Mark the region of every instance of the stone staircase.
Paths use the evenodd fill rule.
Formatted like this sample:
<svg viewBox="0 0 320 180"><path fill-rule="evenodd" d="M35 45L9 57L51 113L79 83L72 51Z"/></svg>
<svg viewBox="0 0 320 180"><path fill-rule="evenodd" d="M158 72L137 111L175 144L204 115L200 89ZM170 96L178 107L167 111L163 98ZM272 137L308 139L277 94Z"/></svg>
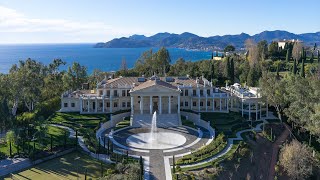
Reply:
<svg viewBox="0 0 320 180"><path fill-rule="evenodd" d="M181 126L181 119L179 115L177 114L159 114L161 115L157 115L157 127L160 127L165 128ZM148 114L134 114L132 118L132 126L135 127L143 127L141 128L147 127L147 128L151 127L152 119L152 115Z"/></svg>

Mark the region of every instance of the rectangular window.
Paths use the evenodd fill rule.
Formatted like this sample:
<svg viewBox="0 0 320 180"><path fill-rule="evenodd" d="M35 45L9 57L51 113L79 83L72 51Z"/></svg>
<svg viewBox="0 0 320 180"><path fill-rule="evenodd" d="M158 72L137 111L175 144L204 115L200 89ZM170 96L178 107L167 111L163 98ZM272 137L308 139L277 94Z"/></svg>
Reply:
<svg viewBox="0 0 320 180"><path fill-rule="evenodd" d="M101 89L99 92L99 95L103 95L103 91Z"/></svg>
<svg viewBox="0 0 320 180"><path fill-rule="evenodd" d="M200 96L203 96L203 90L200 90Z"/></svg>
<svg viewBox="0 0 320 180"><path fill-rule="evenodd" d="M71 103L71 107L75 107L75 103Z"/></svg>
<svg viewBox="0 0 320 180"><path fill-rule="evenodd" d="M64 107L68 107L68 103L64 103Z"/></svg>
<svg viewBox="0 0 320 180"><path fill-rule="evenodd" d="M203 102L201 100L200 105L202 108L203 106Z"/></svg>
<svg viewBox="0 0 320 180"><path fill-rule="evenodd" d="M130 90L127 90L127 96L130 96Z"/></svg>
<svg viewBox="0 0 320 180"><path fill-rule="evenodd" d="M101 102L99 107L103 107L103 102L102 104Z"/></svg>
<svg viewBox="0 0 320 180"><path fill-rule="evenodd" d="M180 102L180 106L183 107L183 102Z"/></svg>
<svg viewBox="0 0 320 180"><path fill-rule="evenodd" d="M118 94L117 90L114 90L114 96L117 97L118 95Z"/></svg>
<svg viewBox="0 0 320 180"><path fill-rule="evenodd" d="M122 90L122 95L123 97L126 96L126 90Z"/></svg>
<svg viewBox="0 0 320 180"><path fill-rule="evenodd" d="M114 107L118 107L118 103L116 102L114 102Z"/></svg>
<svg viewBox="0 0 320 180"><path fill-rule="evenodd" d="M207 101L207 106L210 106L210 101Z"/></svg>
<svg viewBox="0 0 320 180"><path fill-rule="evenodd" d="M131 102L127 102L127 107L130 107L131 106Z"/></svg>
<svg viewBox="0 0 320 180"><path fill-rule="evenodd" d="M110 97L110 90L107 90L107 96Z"/></svg>
<svg viewBox="0 0 320 180"><path fill-rule="evenodd" d="M110 107L110 102L107 102L107 107Z"/></svg>
<svg viewBox="0 0 320 180"><path fill-rule="evenodd" d="M188 90L185 90L185 96L188 96Z"/></svg>
<svg viewBox="0 0 320 180"><path fill-rule="evenodd" d="M193 101L193 105L194 107L198 105L197 104L196 101Z"/></svg>
<svg viewBox="0 0 320 180"><path fill-rule="evenodd" d="M198 95L196 94L196 90L193 90L193 96L194 96Z"/></svg>
<svg viewBox="0 0 320 180"><path fill-rule="evenodd" d="M210 89L207 90L207 95L210 96Z"/></svg>
<svg viewBox="0 0 320 180"><path fill-rule="evenodd" d="M185 90L181 90L180 96L183 96L183 91Z"/></svg>
<svg viewBox="0 0 320 180"><path fill-rule="evenodd" d="M186 101L185 103L185 107L188 107L188 102Z"/></svg>
<svg viewBox="0 0 320 180"><path fill-rule="evenodd" d="M126 106L126 102L122 102L122 107L125 108Z"/></svg>

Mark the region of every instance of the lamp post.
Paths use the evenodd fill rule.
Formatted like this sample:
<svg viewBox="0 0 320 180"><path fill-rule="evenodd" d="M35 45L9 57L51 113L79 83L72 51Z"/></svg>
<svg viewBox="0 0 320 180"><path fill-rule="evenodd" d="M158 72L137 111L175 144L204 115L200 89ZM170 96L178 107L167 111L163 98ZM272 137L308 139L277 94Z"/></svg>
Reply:
<svg viewBox="0 0 320 180"><path fill-rule="evenodd" d="M79 163L75 163L77 164L77 179L79 179L79 170L78 172L79 168ZM77 156L74 160L76 161L80 159L79 155L78 158Z"/></svg>

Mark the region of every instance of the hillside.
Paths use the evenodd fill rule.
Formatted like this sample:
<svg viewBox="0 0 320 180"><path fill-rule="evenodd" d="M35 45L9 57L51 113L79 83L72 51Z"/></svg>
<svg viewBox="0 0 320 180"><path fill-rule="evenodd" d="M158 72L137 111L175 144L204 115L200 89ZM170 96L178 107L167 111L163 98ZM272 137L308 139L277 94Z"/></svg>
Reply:
<svg viewBox="0 0 320 180"><path fill-rule="evenodd" d="M128 48L151 47L161 47L161 46L177 48L193 49L206 50L219 49L223 49L227 45L232 44L238 49L244 47L244 43L246 39L252 38L257 42L262 40L266 40L270 42L274 40L293 39L298 39L303 41L307 45L312 45L316 43L320 44L320 32L312 33L296 34L285 31L275 30L277 31L264 31L260 33L251 36L245 33L234 35L215 36L207 37L203 37L187 32L180 34L166 33L158 33L154 35L149 37L142 35L134 35L127 37L116 38L110 41L103 43L98 43L94 46L97 48Z"/></svg>

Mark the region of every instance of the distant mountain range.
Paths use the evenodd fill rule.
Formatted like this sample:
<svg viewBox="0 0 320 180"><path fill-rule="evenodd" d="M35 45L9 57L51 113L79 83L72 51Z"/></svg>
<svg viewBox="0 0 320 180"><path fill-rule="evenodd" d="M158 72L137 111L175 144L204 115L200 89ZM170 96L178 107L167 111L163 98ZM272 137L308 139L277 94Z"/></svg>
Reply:
<svg viewBox="0 0 320 180"><path fill-rule="evenodd" d="M251 36L249 34L243 33L236 35L213 36L209 37L203 37L187 32L180 34L166 33L158 33L152 36L148 37L144 35L133 35L129 37L116 38L112 40L105 43L98 43L94 46L97 48L129 48L152 47L163 47L161 46L176 48L192 49L203 50L217 50L222 49L226 46L230 44L234 46L238 49L243 48L245 40L250 38L258 42L262 40L265 40L269 42L276 40L285 40L298 39L304 42L305 45L314 45L314 43L320 44L320 32L312 33L295 34L285 31L277 30L275 31L264 31L258 34Z"/></svg>

